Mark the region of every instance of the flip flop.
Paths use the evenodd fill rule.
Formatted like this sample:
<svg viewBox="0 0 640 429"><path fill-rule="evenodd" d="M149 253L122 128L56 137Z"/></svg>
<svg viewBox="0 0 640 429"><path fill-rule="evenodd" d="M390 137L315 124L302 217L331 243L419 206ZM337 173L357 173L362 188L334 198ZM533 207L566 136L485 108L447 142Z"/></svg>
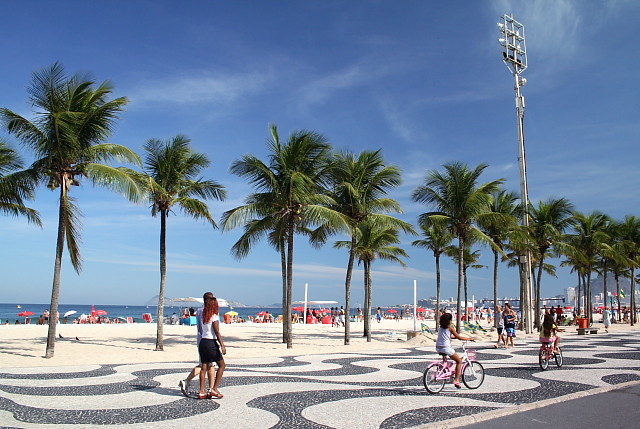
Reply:
<svg viewBox="0 0 640 429"><path fill-rule="evenodd" d="M209 398L220 399L224 397L224 395L220 393L215 393L217 392L210 391L208 395Z"/></svg>
<svg viewBox="0 0 640 429"><path fill-rule="evenodd" d="M454 381L454 385L457 389L461 389L462 387L460 383L455 383Z"/></svg>
<svg viewBox="0 0 640 429"><path fill-rule="evenodd" d="M199 393L198 395L198 399L210 399L211 397L209 393L204 393L206 394Z"/></svg>

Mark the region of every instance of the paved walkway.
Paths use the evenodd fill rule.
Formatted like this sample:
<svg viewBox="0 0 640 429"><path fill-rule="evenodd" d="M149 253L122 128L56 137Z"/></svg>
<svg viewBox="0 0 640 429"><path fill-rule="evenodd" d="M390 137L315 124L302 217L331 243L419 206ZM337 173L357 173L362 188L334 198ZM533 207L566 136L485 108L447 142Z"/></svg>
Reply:
<svg viewBox="0 0 640 429"><path fill-rule="evenodd" d="M520 341L516 349L508 350L478 346L478 359L485 366L487 374L484 384L478 390L456 389L450 384L438 395L429 395L422 385L421 376L427 361L437 358L432 348L399 349L392 351L321 355L229 361L221 389L226 398L218 400L200 400L182 397L176 383L189 372L192 362L11 369L0 369L0 426L26 428L105 427L111 425L146 428L225 427L281 428L403 428L420 426L453 427L489 419L611 389L640 379L640 334L599 334L590 336L565 336L562 343L566 363L560 369L553 366L543 373L537 365L537 343ZM197 394L194 382L192 394Z"/></svg>

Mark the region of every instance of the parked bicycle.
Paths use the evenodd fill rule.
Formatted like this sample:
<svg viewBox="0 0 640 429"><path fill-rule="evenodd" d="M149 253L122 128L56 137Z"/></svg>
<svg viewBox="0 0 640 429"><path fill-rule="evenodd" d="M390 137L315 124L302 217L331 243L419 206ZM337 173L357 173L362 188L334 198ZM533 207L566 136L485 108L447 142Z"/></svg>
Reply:
<svg viewBox="0 0 640 429"><path fill-rule="evenodd" d="M455 362L442 353L443 359L440 361L434 361L430 363L424 372L423 377L423 382L425 387L428 392L433 394L438 393L444 388L445 383L451 383L455 375ZM476 350L466 350L466 340L463 344L463 353L461 356L463 363L461 378L464 385L470 389L477 389L482 385L485 375L484 367L480 363L476 361Z"/></svg>
<svg viewBox="0 0 640 429"><path fill-rule="evenodd" d="M562 367L563 363L563 358L562 351L560 347L558 347L558 352L554 352L553 342L545 342L541 344L539 352L539 364L541 369L545 370L548 368L550 360L554 359L557 367Z"/></svg>

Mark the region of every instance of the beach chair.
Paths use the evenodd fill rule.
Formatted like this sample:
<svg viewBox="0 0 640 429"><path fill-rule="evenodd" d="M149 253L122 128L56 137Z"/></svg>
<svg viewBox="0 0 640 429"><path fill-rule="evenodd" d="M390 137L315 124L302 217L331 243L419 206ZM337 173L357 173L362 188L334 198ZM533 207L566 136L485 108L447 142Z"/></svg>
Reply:
<svg viewBox="0 0 640 429"><path fill-rule="evenodd" d="M487 329L482 327L479 323L478 321L475 326L476 329L481 331L484 332L488 332L488 330Z"/></svg>
<svg viewBox="0 0 640 429"><path fill-rule="evenodd" d="M426 324L422 323L421 324L421 330L422 332L426 332L430 334L433 334L433 332Z"/></svg>
<svg viewBox="0 0 640 429"><path fill-rule="evenodd" d="M153 321L152 316L150 313L144 313L142 316L145 321L145 322L150 323L154 322Z"/></svg>
<svg viewBox="0 0 640 429"><path fill-rule="evenodd" d="M133 317L130 316L126 318L127 323L134 323L133 321Z"/></svg>

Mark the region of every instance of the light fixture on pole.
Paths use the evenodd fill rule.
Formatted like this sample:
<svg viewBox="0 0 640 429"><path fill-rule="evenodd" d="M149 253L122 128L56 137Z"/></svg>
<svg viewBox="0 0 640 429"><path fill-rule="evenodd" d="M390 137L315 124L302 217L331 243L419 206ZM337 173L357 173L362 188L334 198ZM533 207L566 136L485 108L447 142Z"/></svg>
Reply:
<svg viewBox="0 0 640 429"><path fill-rule="evenodd" d="M529 205L525 147L524 142L524 119L525 105L524 98L521 93L521 87L528 83L521 75L528 66L524 25L515 20L512 15L505 14L501 17L502 21L498 23L499 31L503 34L499 41L502 48L503 61L514 77L517 120L518 128L519 150L520 183L521 199L524 213L522 223L526 229L529 225ZM533 329L533 321L531 303L532 292L531 283L531 256L528 249L520 256L521 270L521 297L520 308L522 313L525 332L530 334Z"/></svg>

